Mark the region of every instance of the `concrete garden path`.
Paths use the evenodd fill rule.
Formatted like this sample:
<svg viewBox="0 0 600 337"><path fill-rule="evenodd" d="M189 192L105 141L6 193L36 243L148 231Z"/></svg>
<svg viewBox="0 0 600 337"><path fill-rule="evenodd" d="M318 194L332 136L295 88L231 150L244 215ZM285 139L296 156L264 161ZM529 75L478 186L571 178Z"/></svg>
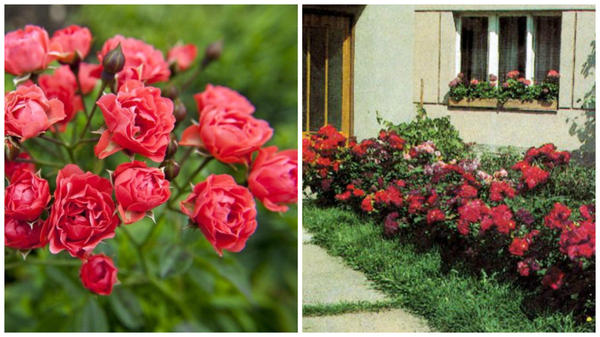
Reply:
<svg viewBox="0 0 600 337"><path fill-rule="evenodd" d="M374 289L371 284L363 274L348 267L340 257L333 257L327 254L323 248L310 243L312 235L303 229L303 260L302 277L303 305L313 307L317 306L323 308L356 304L366 308L372 303L374 307L379 303L391 301L384 294ZM376 309L332 315L303 317L303 331L308 332L430 332L429 328L424 320L400 309Z"/></svg>

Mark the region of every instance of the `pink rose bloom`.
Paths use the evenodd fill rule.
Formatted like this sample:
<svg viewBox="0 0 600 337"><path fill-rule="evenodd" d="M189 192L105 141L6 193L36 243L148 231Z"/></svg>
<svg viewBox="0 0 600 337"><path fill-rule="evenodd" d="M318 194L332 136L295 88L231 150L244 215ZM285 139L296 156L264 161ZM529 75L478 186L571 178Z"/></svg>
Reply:
<svg viewBox="0 0 600 337"><path fill-rule="evenodd" d="M76 95L77 88L77 84L75 76L67 65L63 65L54 71L53 75L45 74L39 76L38 82L48 99L56 98L62 102L64 107L65 118L58 123L60 132L64 132L69 121L71 121L77 112L83 110L83 102L81 96Z"/></svg>
<svg viewBox="0 0 600 337"><path fill-rule="evenodd" d="M236 91L223 86L214 86L208 83L204 92L193 95L197 105L199 114L201 114L203 110L218 107L228 111L232 109L246 113L251 114L255 111L255 107L243 96Z"/></svg>
<svg viewBox="0 0 600 337"><path fill-rule="evenodd" d="M177 45L172 48L168 51L167 58L167 63L173 63L177 66L177 71L183 71L189 68L195 59L197 55L197 47L193 44L188 44L186 45Z"/></svg>
<svg viewBox="0 0 600 337"><path fill-rule="evenodd" d="M117 95L107 94L102 96L97 103L103 114L107 128L102 135L94 150L97 157L102 159L123 149L142 155L156 162L160 162L164 159L167 147L170 141L170 133L173 129L175 124L175 118L173 114L173 103L170 99L162 97L160 89L153 87L145 87L141 81L129 80L119 89Z"/></svg>
<svg viewBox="0 0 600 337"><path fill-rule="evenodd" d="M92 39L92 34L88 28L75 25L71 25L71 26L55 31L50 41L50 53L56 57L61 63L72 63L75 59L76 54L79 54L79 60L83 60L89 52Z"/></svg>
<svg viewBox="0 0 600 337"><path fill-rule="evenodd" d="M252 165L248 180L248 186L253 195L261 201L267 209L276 212L286 212L289 207L283 204L297 203L297 169L298 165L297 160L297 150L287 150L277 153L277 147L271 146L259 150L258 154Z"/></svg>
<svg viewBox="0 0 600 337"><path fill-rule="evenodd" d="M52 125L63 120L66 116L63 103L56 98L48 100L43 91L40 87L33 85L21 85L14 91L9 92L5 96L5 135L20 137L21 142L34 137L45 131Z"/></svg>
<svg viewBox="0 0 600 337"><path fill-rule="evenodd" d="M48 53L50 44L48 34L43 28L33 25L27 25L25 28L10 32L5 35L5 71L14 75L19 76L36 71L40 71L46 69L47 65L52 61L52 57Z"/></svg>
<svg viewBox="0 0 600 337"><path fill-rule="evenodd" d="M222 256L222 251L227 250L233 252L239 252L244 248L247 240L255 231L257 226L255 202L250 191L246 188L237 184L231 176L225 174L220 175L211 174L206 180L196 185L186 199L180 203L181 211L192 219L198 226L218 254Z"/></svg>
<svg viewBox="0 0 600 337"><path fill-rule="evenodd" d="M140 220L145 216L147 212L164 203L168 200L171 194L169 188L170 184L161 169L147 166L144 162L136 161L120 164L114 172L113 176L115 195L118 205L118 210L124 224L130 224Z"/></svg>
<svg viewBox="0 0 600 337"><path fill-rule="evenodd" d="M116 35L105 42L101 50L98 54L99 63L101 64L104 57L108 52L117 47L120 42L122 50L125 57L125 64L122 71L117 74L119 86L129 79L134 79L142 81L147 84L159 82L168 81L170 74L169 67L161 51L142 41L132 38L126 38L120 35Z"/></svg>

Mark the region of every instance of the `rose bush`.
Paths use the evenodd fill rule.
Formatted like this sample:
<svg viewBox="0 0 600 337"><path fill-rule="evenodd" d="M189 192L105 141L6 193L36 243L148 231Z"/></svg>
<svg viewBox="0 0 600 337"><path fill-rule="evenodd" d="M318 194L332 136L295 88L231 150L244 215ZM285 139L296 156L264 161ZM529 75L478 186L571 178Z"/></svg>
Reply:
<svg viewBox="0 0 600 337"><path fill-rule="evenodd" d="M294 208L287 215L270 216L260 201L274 200L278 207L295 203L296 185L287 182L255 196L249 188L251 168L263 146L272 136L291 129L285 124L271 125L255 116L265 116L263 109L253 116L254 106L246 97L230 88L189 82L204 77L217 65L222 44L209 45L204 55L197 55L198 37L183 50L173 50L169 58L163 57L176 40L159 48L137 38L98 35L98 30L77 26L54 32L47 53L53 60L21 78L13 78L14 88L7 85L5 151L5 170L9 178L5 192L6 225L5 233L8 293L14 294L15 286L27 286L30 273L41 277L35 285L46 290L22 293L22 301L43 301L56 295L73 297L69 302L60 297L55 306L35 305L30 308L68 313L74 320L49 319L43 324L60 326L59 331L76 329L86 332L85 323L93 313L94 329L121 331L158 330L231 330L232 324L242 330L289 330L296 316L296 296L289 270L296 274ZM180 147L182 131L194 122L193 96L205 97L210 110L243 115L240 120L253 122L237 131L259 140L243 150L244 165L230 165L211 155L230 152L221 140L202 147ZM234 323L227 323L214 318L228 316L229 308L209 309L209 302L224 297L234 301ZM277 172L296 182L297 162L289 160ZM17 320L9 319L9 330L46 329L36 324L17 324ZM192 199L200 205L188 215L177 204ZM285 316L284 321L275 322L262 319L258 311ZM254 277L254 270L268 271L274 267L283 274ZM279 100L262 98L256 106L269 106ZM279 146L295 146L285 137L274 141ZM7 311L14 311L19 301L7 300ZM271 301L272 293L279 293L279 301ZM31 315L36 322L47 314ZM216 89L213 93L202 91L205 86ZM270 261L269 254L279 256L277 261ZM220 133L219 126L213 126L212 133ZM232 81L212 78L213 83ZM214 92L226 92L216 100ZM270 171L260 176L268 180ZM65 276L60 283L57 274Z"/></svg>
<svg viewBox="0 0 600 337"><path fill-rule="evenodd" d="M554 192L562 185L581 186L575 173L579 170L577 164L571 163L569 152L557 150L553 144L545 144L504 160L502 165L491 165L490 155L481 155L482 160L467 150L461 158L448 151L439 151L434 142L420 139L416 142L408 141L390 128L382 130L377 138L370 138L357 142L354 138L347 139L329 125L303 139L303 181L318 202L352 208L357 212L381 221L385 237L402 236L424 247L439 246L446 263L451 264L459 261L477 274L480 270L499 273L537 294L535 303L545 302L540 307L573 311L580 320L594 315L595 246L594 193L587 185L568 194ZM570 181L563 180L570 175Z"/></svg>

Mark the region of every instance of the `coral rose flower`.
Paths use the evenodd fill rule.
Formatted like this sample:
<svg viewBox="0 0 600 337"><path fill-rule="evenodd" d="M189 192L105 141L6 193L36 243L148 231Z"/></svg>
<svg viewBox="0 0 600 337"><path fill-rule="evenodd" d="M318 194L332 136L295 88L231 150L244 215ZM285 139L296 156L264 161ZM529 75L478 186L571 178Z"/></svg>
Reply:
<svg viewBox="0 0 600 337"><path fill-rule="evenodd" d="M101 97L97 103L103 114L107 128L103 133L94 150L97 157L102 159L120 150L125 149L149 158L156 162L160 162L164 159L167 147L170 141L170 132L174 129L175 119L173 112L173 103L170 99L162 97L160 89L153 87L145 87L141 81L128 80L118 91L117 95L107 94Z"/></svg>
<svg viewBox="0 0 600 337"><path fill-rule="evenodd" d="M14 136L19 137L21 142L34 137L45 131L52 125L63 120L66 116L63 103L57 99L52 99L48 100L43 91L40 87L33 85L21 85L14 91L9 92L5 96L5 135Z"/></svg>
<svg viewBox="0 0 600 337"><path fill-rule="evenodd" d="M197 47L193 44L189 44L185 45L177 45L172 48L168 51L167 58L167 63L175 63L177 71L182 71L188 69L191 65L195 59L197 55Z"/></svg>
<svg viewBox="0 0 600 337"><path fill-rule="evenodd" d="M42 221L38 219L32 223L30 223L24 220L20 220L10 217L5 214L5 223L4 227L5 235L5 246L21 250L27 250L41 247L45 245L45 241L43 241L43 237L40 235L42 227Z"/></svg>
<svg viewBox="0 0 600 337"><path fill-rule="evenodd" d="M18 220L33 221L39 217L50 200L50 192L48 182L30 170L22 170L11 175L10 184L5 191L5 215Z"/></svg>
<svg viewBox="0 0 600 337"><path fill-rule="evenodd" d="M142 81L147 84L166 81L169 79L170 73L169 67L161 51L142 41L132 38L126 38L120 35L116 35L105 42L101 50L98 54L99 63L102 64L103 59L106 54L121 44L122 51L125 57L125 64L122 71L117 74L119 86L123 85L127 79L136 79Z"/></svg>
<svg viewBox="0 0 600 337"><path fill-rule="evenodd" d="M77 54L79 60L83 60L89 52L92 39L92 34L88 28L75 25L72 25L65 28L55 31L50 41L50 54L55 56L60 62L67 63L71 63L75 60Z"/></svg>
<svg viewBox="0 0 600 337"><path fill-rule="evenodd" d="M16 76L20 76L29 73L46 69L47 65L52 61L52 57L48 54L50 42L48 34L43 28L33 25L27 25L25 28L10 32L5 35L5 71Z"/></svg>
<svg viewBox="0 0 600 337"><path fill-rule="evenodd" d="M106 179L88 172L84 173L79 167L73 164L69 164L59 171L56 181L56 189L54 193L54 200L49 217L44 224L42 231L42 236L48 239L50 252L56 254L63 250L67 250L72 257L84 257L96 247L102 240L114 237L116 228L120 222L119 218L115 213L115 207L112 197L112 187L110 181Z"/></svg>
<svg viewBox="0 0 600 337"><path fill-rule="evenodd" d="M84 287L93 292L100 295L110 295L112 291L113 286L117 281L117 274L118 270L115 266L111 258L102 254L90 256L82 265L79 275Z"/></svg>
<svg viewBox="0 0 600 337"><path fill-rule="evenodd" d="M247 113L236 110L230 110L228 111L223 108L217 109L205 109L202 113L199 125L192 125L183 131L181 140L178 144L186 146L195 146L206 149L209 152L218 160L225 163L242 163L248 165L251 160L251 154L262 146L271 138L273 131L266 121L257 119Z"/></svg>
<svg viewBox="0 0 600 337"><path fill-rule="evenodd" d="M284 212L288 210L286 203L297 203L297 184L297 150L287 150L277 153L277 147L271 146L259 150L258 154L252 165L248 180L248 186L253 195L261 201L267 209L276 212Z"/></svg>
<svg viewBox="0 0 600 337"><path fill-rule="evenodd" d="M191 194L179 204L182 212L190 217L199 227L205 236L212 245L217 253L222 256L222 250L227 250L233 252L239 252L244 248L247 240L255 231L257 226L255 202L250 191L246 188L237 184L231 176L225 174L221 175L211 174L205 181L196 185Z"/></svg>
<svg viewBox="0 0 600 337"><path fill-rule="evenodd" d="M61 132L64 132L69 121L73 119L76 113L83 110L83 102L81 96L76 94L77 88L77 84L75 76L66 64L55 70L54 74L50 75L46 74L40 76L38 82L48 99L56 98L62 102L64 107L64 111L66 115L64 119L58 123L59 128Z"/></svg>
<svg viewBox="0 0 600 337"><path fill-rule="evenodd" d="M102 65L85 63L81 62L79 66L79 71L78 75L81 86L81 90L83 94L88 94L93 90L101 76L102 69Z"/></svg>
<svg viewBox="0 0 600 337"><path fill-rule="evenodd" d="M245 113L252 114L255 110L255 108L246 97L243 96L236 91L223 86L214 86L208 83L204 92L195 94L194 98L197 104L199 115L201 115L203 110L207 109L220 108L227 111L230 110L234 110Z"/></svg>
<svg viewBox="0 0 600 337"><path fill-rule="evenodd" d="M118 205L118 210L124 224L130 224L143 218L147 212L167 201L170 197L169 182L165 178L164 172L158 168L148 167L144 162L136 161L119 165L114 172L113 176L115 195Z"/></svg>

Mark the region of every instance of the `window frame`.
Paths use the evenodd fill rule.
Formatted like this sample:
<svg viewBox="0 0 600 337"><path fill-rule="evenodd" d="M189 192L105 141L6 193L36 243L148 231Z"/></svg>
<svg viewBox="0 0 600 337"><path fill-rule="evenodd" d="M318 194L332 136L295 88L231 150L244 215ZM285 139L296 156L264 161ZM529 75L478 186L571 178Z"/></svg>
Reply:
<svg viewBox="0 0 600 337"><path fill-rule="evenodd" d="M535 73L535 51L534 47L536 30L534 18L540 16L558 16L562 17L562 12L534 11L536 12L525 11L523 12L455 12L454 16L456 32L455 55L455 74L461 73L461 52L462 17L471 17L484 16L488 18L488 46L487 69L487 75L492 74L498 76L499 66L499 22L500 17L526 17L526 45L525 78L532 81Z"/></svg>
<svg viewBox="0 0 600 337"><path fill-rule="evenodd" d="M312 17L316 16L320 17L324 20L341 17L348 21L342 47L342 92L341 127L339 132L348 137L353 135L353 79L354 75L353 71L354 57L354 18L350 15L335 12L310 11L303 13L302 29L313 26L310 22ZM303 134L310 134L318 131L310 131L310 86L311 82L310 75L310 65L311 59L310 38L307 42L306 69L301 69L306 75L307 79L302 88L306 95L303 99L303 103L306 107L306 120L303 120L302 131ZM328 89L328 57L327 55L325 60L324 87L324 92L325 96L324 105L324 126L328 124L328 114L329 114L327 101ZM326 30L330 29L325 25Z"/></svg>

